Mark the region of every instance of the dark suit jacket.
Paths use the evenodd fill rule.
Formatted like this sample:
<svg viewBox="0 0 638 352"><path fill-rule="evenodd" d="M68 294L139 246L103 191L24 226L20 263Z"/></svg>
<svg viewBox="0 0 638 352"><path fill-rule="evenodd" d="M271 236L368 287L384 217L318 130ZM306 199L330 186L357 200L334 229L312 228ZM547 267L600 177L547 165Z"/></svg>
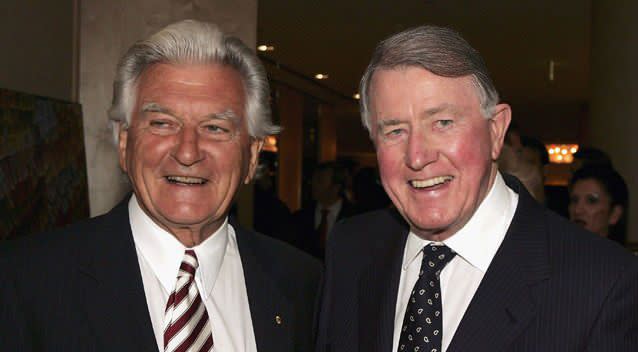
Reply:
<svg viewBox="0 0 638 352"><path fill-rule="evenodd" d="M315 228L315 218L316 202L313 202L307 207L301 209L293 213L293 221L296 228L297 239L296 244L297 247L318 258L323 259L325 250L320 242L320 235ZM345 199L342 199L342 206L336 219L335 223L345 218L352 216L354 211L353 205Z"/></svg>
<svg viewBox="0 0 638 352"><path fill-rule="evenodd" d="M129 222L126 200L107 214L72 226L57 232L33 237L4 249L1 253L0 292L0 351L158 351L149 315L140 271ZM234 225L244 271L248 297L258 351L310 351L313 345L313 315L321 272L320 264L309 256L271 238L251 232ZM279 325L275 316L282 318Z"/></svg>
<svg viewBox="0 0 638 352"><path fill-rule="evenodd" d="M511 225L468 308L447 351L638 351L638 260L616 244L580 229L537 204L516 179L507 178L507 182L519 195L519 202ZM327 249L325 282L319 326L318 351L391 352L393 335L395 310L403 251L409 228L397 212L381 211L343 221L334 230Z"/></svg>

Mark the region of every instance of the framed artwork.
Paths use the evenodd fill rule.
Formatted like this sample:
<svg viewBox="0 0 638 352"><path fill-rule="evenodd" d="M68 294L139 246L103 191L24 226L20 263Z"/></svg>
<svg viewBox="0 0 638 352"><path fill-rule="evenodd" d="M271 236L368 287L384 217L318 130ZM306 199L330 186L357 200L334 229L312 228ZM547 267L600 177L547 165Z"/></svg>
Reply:
<svg viewBox="0 0 638 352"><path fill-rule="evenodd" d="M0 240L9 239L46 231L89 217L87 176L81 106L77 104L8 90L0 89Z"/></svg>

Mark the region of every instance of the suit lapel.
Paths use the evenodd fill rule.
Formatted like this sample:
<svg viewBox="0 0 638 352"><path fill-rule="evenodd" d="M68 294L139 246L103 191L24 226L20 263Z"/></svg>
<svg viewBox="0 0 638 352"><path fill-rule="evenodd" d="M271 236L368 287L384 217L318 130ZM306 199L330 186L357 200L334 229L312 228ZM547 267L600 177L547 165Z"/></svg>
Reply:
<svg viewBox="0 0 638 352"><path fill-rule="evenodd" d="M99 350L131 350L133 345L137 351L157 351L157 346L150 319L140 271L129 222L127 200L125 200L96 223L95 233L86 235L86 250L81 254L80 273L80 286L89 323L94 333Z"/></svg>
<svg viewBox="0 0 638 352"><path fill-rule="evenodd" d="M251 239L252 234L233 223L237 238L243 269L256 343L258 351L293 351L293 328L291 319L294 315L291 305L276 285L276 280L263 268L269 268L269 260L260 249L256 247L256 242Z"/></svg>
<svg viewBox="0 0 638 352"><path fill-rule="evenodd" d="M547 250L546 228L544 222L538 220L544 218L543 210L522 187L517 181L507 179L509 186L519 194L519 202L514 217L503 241L473 298L455 334L447 351L484 350L499 351L508 350L507 346L517 337L528 324L535 314L535 291L549 275L550 268Z"/></svg>
<svg viewBox="0 0 638 352"><path fill-rule="evenodd" d="M373 247L370 256L370 263L367 270L363 272L359 284L359 309L358 313L359 331L358 341L360 342L359 351L391 351L392 345L397 295L400 278L404 248L409 230L403 221L398 218L399 214L393 213L393 220L388 228L378 229L378 234L370 236L378 241L367 243Z"/></svg>

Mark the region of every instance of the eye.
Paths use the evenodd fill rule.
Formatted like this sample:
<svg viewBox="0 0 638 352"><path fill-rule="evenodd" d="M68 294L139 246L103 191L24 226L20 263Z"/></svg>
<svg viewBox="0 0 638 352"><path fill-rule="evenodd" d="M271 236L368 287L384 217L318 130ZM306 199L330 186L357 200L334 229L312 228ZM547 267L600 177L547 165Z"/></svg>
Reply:
<svg viewBox="0 0 638 352"><path fill-rule="evenodd" d="M384 132L384 135L388 137L393 137L398 136L404 133L405 131L404 129L400 128L392 128L394 129L390 129Z"/></svg>
<svg viewBox="0 0 638 352"><path fill-rule="evenodd" d="M174 121L169 119L159 118L157 119L151 119L149 122L149 127L151 132L157 134L169 134L174 132L179 129L179 125Z"/></svg>
<svg viewBox="0 0 638 352"><path fill-rule="evenodd" d="M161 120L151 120L149 124L151 127L156 128L166 128L170 127L171 123L169 121Z"/></svg>
<svg viewBox="0 0 638 352"><path fill-rule="evenodd" d="M596 204L599 202L600 198L598 194L589 194L586 196L586 200L588 204Z"/></svg>
<svg viewBox="0 0 638 352"><path fill-rule="evenodd" d="M380 139L382 143L389 144L387 143L393 144L397 143L405 139L405 137L408 133L406 129L404 128L393 126L388 126L380 131Z"/></svg>
<svg viewBox="0 0 638 352"><path fill-rule="evenodd" d="M208 132L213 133L228 133L230 132L229 129L216 125L206 125L205 128Z"/></svg>
<svg viewBox="0 0 638 352"><path fill-rule="evenodd" d="M435 121L435 126L440 129L444 129L449 128L453 125L454 121L450 119L440 119Z"/></svg>
<svg viewBox="0 0 638 352"><path fill-rule="evenodd" d="M572 204L577 204L579 200L578 196L573 195L569 197L569 203Z"/></svg>
<svg viewBox="0 0 638 352"><path fill-rule="evenodd" d="M206 124L201 127L204 133L208 136L214 140L219 140L223 141L231 139L235 132L232 123L226 123L222 121L219 122Z"/></svg>

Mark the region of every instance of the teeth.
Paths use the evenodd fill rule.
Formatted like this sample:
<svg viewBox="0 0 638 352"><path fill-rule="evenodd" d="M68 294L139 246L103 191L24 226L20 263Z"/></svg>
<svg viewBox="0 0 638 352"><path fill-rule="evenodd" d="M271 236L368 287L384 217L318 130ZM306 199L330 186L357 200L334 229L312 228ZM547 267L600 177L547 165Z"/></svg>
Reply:
<svg viewBox="0 0 638 352"><path fill-rule="evenodd" d="M423 188L430 187L444 183L453 179L453 177L451 176L437 176L439 177L435 177L425 180L414 180L410 181L410 183L413 187L418 188Z"/></svg>
<svg viewBox="0 0 638 352"><path fill-rule="evenodd" d="M167 178L170 182L174 183L195 184L203 184L207 181L206 180L201 178L196 177L180 176L167 176Z"/></svg>

